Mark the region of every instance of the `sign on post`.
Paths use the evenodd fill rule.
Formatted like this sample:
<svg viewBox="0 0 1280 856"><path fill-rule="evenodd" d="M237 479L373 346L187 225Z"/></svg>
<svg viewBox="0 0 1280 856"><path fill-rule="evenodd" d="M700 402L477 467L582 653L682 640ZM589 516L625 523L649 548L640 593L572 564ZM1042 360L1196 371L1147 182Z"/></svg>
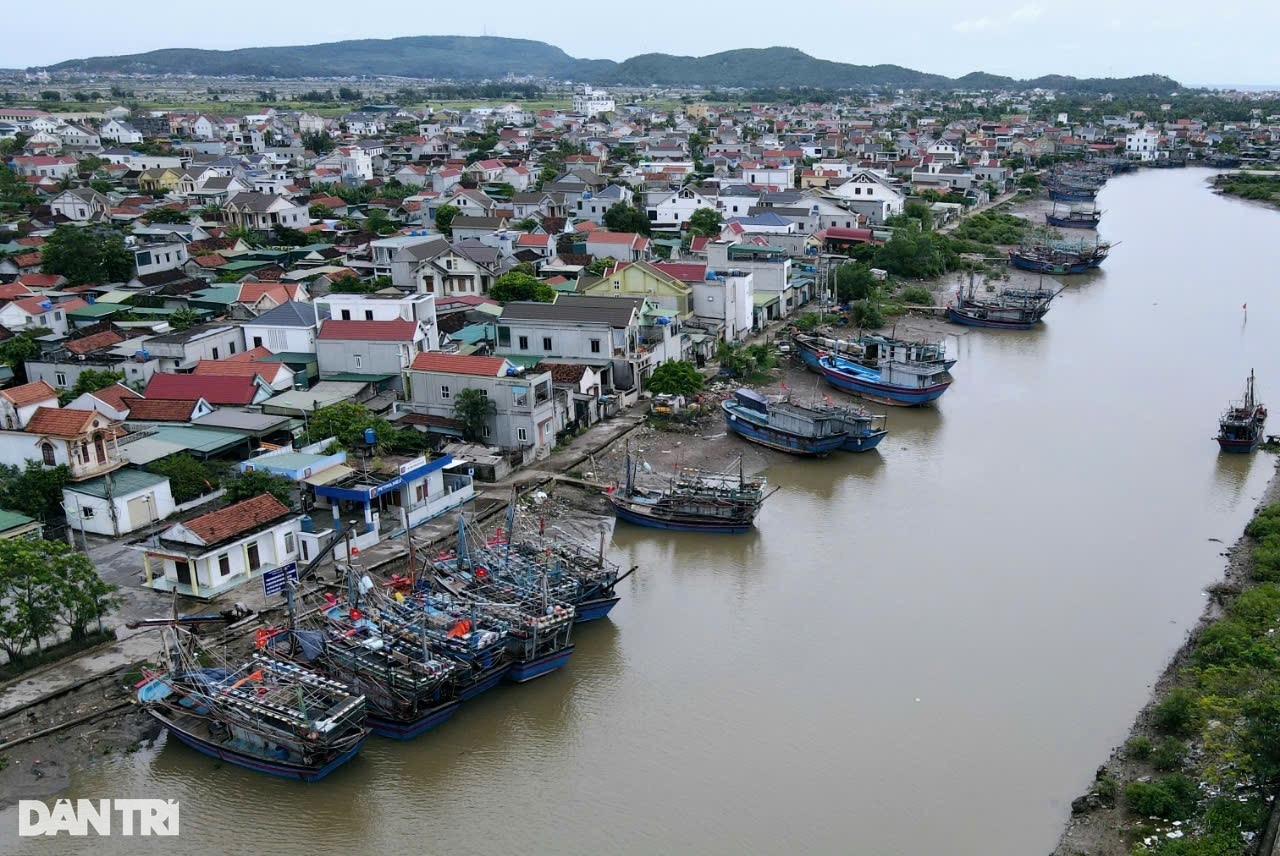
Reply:
<svg viewBox="0 0 1280 856"><path fill-rule="evenodd" d="M297 562L290 562L284 565L265 572L262 577L262 581L265 595L269 596L281 594L285 588L286 582L295 584L299 581Z"/></svg>

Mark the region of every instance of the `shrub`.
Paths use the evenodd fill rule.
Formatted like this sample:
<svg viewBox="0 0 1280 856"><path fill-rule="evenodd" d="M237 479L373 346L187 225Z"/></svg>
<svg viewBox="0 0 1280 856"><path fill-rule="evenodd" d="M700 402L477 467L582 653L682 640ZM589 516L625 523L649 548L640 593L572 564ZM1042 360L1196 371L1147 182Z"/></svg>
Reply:
<svg viewBox="0 0 1280 856"><path fill-rule="evenodd" d="M1210 802L1204 812L1204 827L1208 833L1238 834L1240 830L1251 831L1260 829L1265 821L1264 806L1254 799L1243 803L1233 797L1220 797Z"/></svg>
<svg viewBox="0 0 1280 856"><path fill-rule="evenodd" d="M1174 688L1156 707L1152 712L1151 720L1154 728L1162 734L1177 736L1189 736L1194 732L1198 718L1196 694L1190 689L1184 687Z"/></svg>
<svg viewBox="0 0 1280 856"><path fill-rule="evenodd" d="M1109 775L1103 775L1095 780L1092 791L1106 803L1113 805L1118 793L1118 783L1116 779Z"/></svg>
<svg viewBox="0 0 1280 856"><path fill-rule="evenodd" d="M902 302L909 305L927 305L932 306L934 302L933 294L930 289L920 286L912 286L903 290L900 296Z"/></svg>
<svg viewBox="0 0 1280 856"><path fill-rule="evenodd" d="M855 324L860 327L874 329L884 325L884 317L879 305L867 300L860 300L851 304L851 316Z"/></svg>
<svg viewBox="0 0 1280 856"><path fill-rule="evenodd" d="M1245 534L1251 537L1260 539L1269 535L1280 534L1280 504L1274 504L1261 509L1245 530Z"/></svg>
<svg viewBox="0 0 1280 856"><path fill-rule="evenodd" d="M1151 755L1151 761L1157 770L1169 772L1181 769L1186 753L1186 745L1175 738L1165 738Z"/></svg>
<svg viewBox="0 0 1280 856"><path fill-rule="evenodd" d="M1138 760L1146 760L1150 755L1152 751L1152 744L1150 740L1144 736L1135 736L1127 741L1125 745L1126 751L1131 758Z"/></svg>
<svg viewBox="0 0 1280 856"><path fill-rule="evenodd" d="M1124 796L1131 810L1140 815L1157 817L1169 820L1184 820L1190 817L1194 811L1198 791L1194 783L1185 776L1174 774L1152 782L1133 782L1125 787Z"/></svg>
<svg viewBox="0 0 1280 856"><path fill-rule="evenodd" d="M1280 581L1280 534L1269 534L1262 538L1260 543L1252 552L1252 557L1254 562L1253 577L1257 580L1264 582L1273 582Z"/></svg>

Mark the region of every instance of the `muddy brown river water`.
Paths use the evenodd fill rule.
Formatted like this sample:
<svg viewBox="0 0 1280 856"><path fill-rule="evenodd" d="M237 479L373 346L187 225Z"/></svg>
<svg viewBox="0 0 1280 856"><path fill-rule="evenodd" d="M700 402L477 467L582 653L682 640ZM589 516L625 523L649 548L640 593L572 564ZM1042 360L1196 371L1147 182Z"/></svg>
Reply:
<svg viewBox="0 0 1280 856"><path fill-rule="evenodd" d="M1274 468L1272 455L1220 456L1212 439L1218 413L1255 367L1263 401L1280 402L1280 291L1270 265L1280 213L1211 194L1205 170L1184 169L1117 177L1102 191L1103 237L1120 242L1100 272L1070 282L1041 329L1025 333L955 330L956 382L934 410L890 412L890 434L877 453L807 462L774 457L766 477L780 489L746 536L674 534L618 526L612 558L642 569L623 584L624 599L609 620L579 628L570 666L533 684L501 688L467 704L451 722L410 743L371 739L359 758L318 785L299 785L216 764L174 742L112 759L75 777L66 797L175 797L182 807L179 839L18 840L15 808L0 812L0 852L30 854L244 853L871 854L1043 854L1052 849L1070 808L1145 701L1150 685L1204 607L1203 589L1222 573L1221 551L1237 536Z"/></svg>

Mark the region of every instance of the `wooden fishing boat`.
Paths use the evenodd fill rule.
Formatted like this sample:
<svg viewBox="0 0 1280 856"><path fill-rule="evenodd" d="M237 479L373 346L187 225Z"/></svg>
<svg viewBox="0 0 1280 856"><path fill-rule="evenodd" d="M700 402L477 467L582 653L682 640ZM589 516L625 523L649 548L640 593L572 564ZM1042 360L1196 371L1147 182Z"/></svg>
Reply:
<svg viewBox="0 0 1280 856"><path fill-rule="evenodd" d="M1080 207L1071 205L1067 206L1065 211L1060 212L1056 203L1054 209L1045 215L1047 225L1052 227L1072 229L1096 229L1100 222L1102 212L1091 206Z"/></svg>
<svg viewBox="0 0 1280 856"><path fill-rule="evenodd" d="M740 469L737 476L688 468L681 469L664 489L647 489L635 485L637 463L628 451L626 465L627 473L625 485L611 489L605 494L619 519L635 525L668 530L719 533L742 533L750 530L765 499L766 481L761 478L747 479Z"/></svg>
<svg viewBox="0 0 1280 856"><path fill-rule="evenodd" d="M844 417L830 408L813 408L788 402L772 402L753 390L743 388L737 390L722 403L727 429L751 442L779 451L802 456L824 456L843 447L847 437Z"/></svg>
<svg viewBox="0 0 1280 856"><path fill-rule="evenodd" d="M259 772L307 781L318 781L355 756L369 735L365 697L346 685L289 662L260 654L240 664L204 665L192 637L174 627L171 646L167 646L168 667L161 671L144 670L144 679L136 688L135 701L176 739L199 752Z"/></svg>
<svg viewBox="0 0 1280 856"><path fill-rule="evenodd" d="M879 368L870 368L832 353L819 358L818 364L823 376L831 386L854 395L898 406L920 406L936 400L951 386L952 378L941 365L893 361L883 362Z"/></svg>
<svg viewBox="0 0 1280 856"><path fill-rule="evenodd" d="M1081 274L1098 267L1107 257L1113 245L1099 242L1093 245L1042 242L1027 244L1009 251L1010 264L1015 268L1041 274L1062 275Z"/></svg>
<svg viewBox="0 0 1280 856"><path fill-rule="evenodd" d="M1217 439L1221 451L1231 453L1246 453L1254 451L1262 442L1267 413L1266 408L1256 398L1254 374L1252 370L1247 380L1245 395L1242 399L1231 403L1220 418Z"/></svg>

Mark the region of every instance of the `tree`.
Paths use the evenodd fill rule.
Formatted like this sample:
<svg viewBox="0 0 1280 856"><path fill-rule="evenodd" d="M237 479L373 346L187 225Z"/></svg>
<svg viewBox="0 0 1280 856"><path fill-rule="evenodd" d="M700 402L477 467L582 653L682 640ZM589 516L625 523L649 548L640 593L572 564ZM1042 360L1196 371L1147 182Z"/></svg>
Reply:
<svg viewBox="0 0 1280 856"><path fill-rule="evenodd" d="M527 273L510 271L496 278L489 291L489 298L502 302L535 300L542 302L555 302L556 291Z"/></svg>
<svg viewBox="0 0 1280 856"><path fill-rule="evenodd" d="M618 262L612 257L605 257L605 258L593 260L587 267L589 273L596 276L602 276L609 270L616 266Z"/></svg>
<svg viewBox="0 0 1280 856"><path fill-rule="evenodd" d="M877 282L869 267L863 264L852 262L841 265L837 270L836 284L838 300L843 303L855 300L861 300L870 296L876 287Z"/></svg>
<svg viewBox="0 0 1280 856"><path fill-rule="evenodd" d="M84 393L91 392L106 388L124 380L124 374L108 370L86 369L77 376L76 381L71 389L60 394L60 401L63 405ZM65 400L61 399L65 396Z"/></svg>
<svg viewBox="0 0 1280 856"><path fill-rule="evenodd" d="M648 390L656 394L671 394L691 396L697 393L703 386L704 380L692 362L670 360L658 366L648 380L646 386Z"/></svg>
<svg viewBox="0 0 1280 856"><path fill-rule="evenodd" d="M1035 189L1039 187L1041 183L1039 176L1034 173L1027 173L1019 177L1017 182L1018 186L1022 188Z"/></svg>
<svg viewBox="0 0 1280 856"><path fill-rule="evenodd" d="M292 508L294 483L286 477L273 474L263 470L253 470L239 474L227 483L225 496L230 503L235 503L268 493L272 495L286 506Z"/></svg>
<svg viewBox="0 0 1280 856"><path fill-rule="evenodd" d="M143 215L142 219L148 224L184 224L189 223L191 215L188 211L165 207L152 209Z"/></svg>
<svg viewBox="0 0 1280 856"><path fill-rule="evenodd" d="M308 209L309 218L320 220L331 218L333 214L333 209L326 205L318 203L312 203Z"/></svg>
<svg viewBox="0 0 1280 856"><path fill-rule="evenodd" d="M444 236L452 238L452 229L451 225L455 217L461 214L461 209L456 206L450 205L443 205L436 209L435 220L435 226Z"/></svg>
<svg viewBox="0 0 1280 856"><path fill-rule="evenodd" d="M362 280L355 276L349 274L337 278L330 283L330 293L343 293L366 294L375 292L392 285L391 277L383 276L375 277L369 280Z"/></svg>
<svg viewBox="0 0 1280 856"><path fill-rule="evenodd" d="M157 460L146 467L148 472L167 477L174 500L179 504L187 502L214 491L221 485L221 475L213 468L206 465L187 453L180 453Z"/></svg>
<svg viewBox="0 0 1280 856"><path fill-rule="evenodd" d="M54 598L50 589L54 581L51 570L31 554L29 539L5 539L0 545L0 648L4 649L11 663L22 664L25 650L34 643L39 650L41 637L51 633L56 627L56 614Z"/></svg>
<svg viewBox="0 0 1280 856"><path fill-rule="evenodd" d="M362 404L352 401L345 401L317 409L308 417L304 434L305 443L311 444L334 437L340 445L349 450L366 447L364 431L373 428L377 446L384 447L391 443L396 430L390 423L375 414Z"/></svg>
<svg viewBox="0 0 1280 856"><path fill-rule="evenodd" d="M69 478L69 469L64 465L46 469L39 461L28 461L24 470L14 466L0 466L0 507L16 511L37 519L45 520L62 516L62 489Z"/></svg>
<svg viewBox="0 0 1280 856"><path fill-rule="evenodd" d="M510 228L520 231L529 232L533 232L539 225L538 221L531 217L522 219L510 224Z"/></svg>
<svg viewBox="0 0 1280 856"><path fill-rule="evenodd" d="M933 222L933 213L931 208L926 203L915 201L910 201L904 207L903 216L919 221L920 227L923 231L928 231L932 228Z"/></svg>
<svg viewBox="0 0 1280 856"><path fill-rule="evenodd" d="M689 230L691 234L704 237L714 237L720 234L723 218L719 212L710 208L698 208L689 218Z"/></svg>
<svg viewBox="0 0 1280 856"><path fill-rule="evenodd" d="M44 335L48 333L47 329L41 328L37 330L29 330L18 333L6 340L0 341L0 362L12 368L18 378L25 382L26 378L25 363L40 356L42 352L41 344L37 341L37 335Z"/></svg>
<svg viewBox="0 0 1280 856"><path fill-rule="evenodd" d="M622 204L611 206L605 213L603 219L604 224L610 231L650 235L650 224L646 214L633 206Z"/></svg>
<svg viewBox="0 0 1280 856"><path fill-rule="evenodd" d="M133 254L125 247L123 234L105 226L78 227L60 224L48 238L42 247L42 272L65 275L72 285L128 281L134 270Z"/></svg>
<svg viewBox="0 0 1280 856"><path fill-rule="evenodd" d="M50 592L53 596L55 618L70 631L72 642L83 642L87 636L89 623L96 620L101 630L101 617L120 603L121 599L113 595L117 587L107 584L97 573L90 558L86 554L76 551L62 541L27 541L26 549L19 548L17 557L9 555L10 551L0 546L0 560L6 564L12 561L25 561L38 563L50 577ZM9 539L10 542L22 539Z"/></svg>
<svg viewBox="0 0 1280 856"><path fill-rule="evenodd" d="M185 330L198 323L199 317L193 310L187 307L180 307L171 314L168 320L170 325L174 330L179 331Z"/></svg>
<svg viewBox="0 0 1280 856"><path fill-rule="evenodd" d="M455 397L454 410L454 417L463 424L464 439L473 442L483 441L490 420L496 413L496 404L481 390L473 388L465 388L458 391Z"/></svg>

